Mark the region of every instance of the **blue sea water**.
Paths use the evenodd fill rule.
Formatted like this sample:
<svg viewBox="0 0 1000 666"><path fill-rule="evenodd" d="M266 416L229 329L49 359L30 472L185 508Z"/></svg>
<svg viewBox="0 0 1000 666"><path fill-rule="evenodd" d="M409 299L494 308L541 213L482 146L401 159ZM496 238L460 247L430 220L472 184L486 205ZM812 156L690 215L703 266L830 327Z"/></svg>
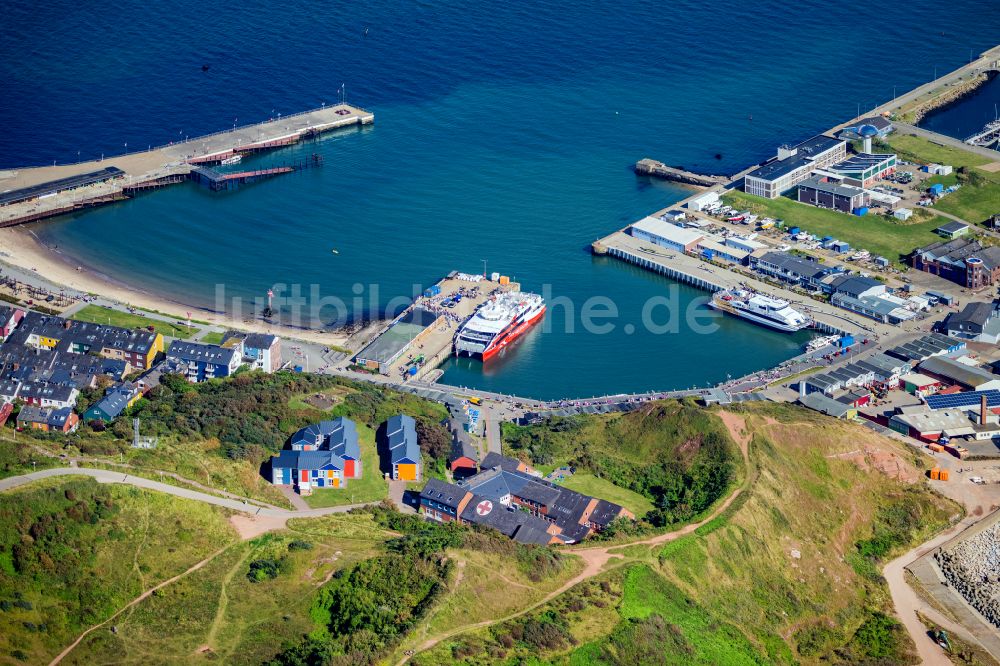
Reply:
<svg viewBox="0 0 1000 666"><path fill-rule="evenodd" d="M258 296L277 283L317 284L321 294L351 299L358 283L367 299L376 284L375 310L454 269L501 271L531 289L569 298L576 309L552 308L545 329L534 330L501 361L486 368L464 360L446 363L444 381L542 397L585 396L609 392L702 385L768 366L795 353L803 340L727 319L715 334L627 332L649 298L666 295L673 283L616 261L589 256L589 242L686 195L688 190L634 176L629 166L643 156L710 172L731 172L769 157L778 143L804 138L890 98L893 90L917 85L992 45L1000 31L1000 16L991 2L877 3L862 10L816 3L754 2L507 3L491 2L242 3L210 5L188 2L115 5L112 13L89 4L55 1L6 7L0 43L0 168L71 161L176 140L336 101L338 87L346 83L347 100L375 111L376 124L260 159L263 165L322 153L325 166L220 196L184 185L35 227L46 242L115 278L201 306L212 307L218 283L231 295ZM613 300L620 314L611 333L587 333L578 322L583 304L596 295ZM682 286L678 293L682 307L705 294Z"/></svg>
<svg viewBox="0 0 1000 666"><path fill-rule="evenodd" d="M964 140L969 137L980 132L988 122L1000 119L1000 76L994 76L971 93L953 103L930 112L920 121L920 126L929 130Z"/></svg>

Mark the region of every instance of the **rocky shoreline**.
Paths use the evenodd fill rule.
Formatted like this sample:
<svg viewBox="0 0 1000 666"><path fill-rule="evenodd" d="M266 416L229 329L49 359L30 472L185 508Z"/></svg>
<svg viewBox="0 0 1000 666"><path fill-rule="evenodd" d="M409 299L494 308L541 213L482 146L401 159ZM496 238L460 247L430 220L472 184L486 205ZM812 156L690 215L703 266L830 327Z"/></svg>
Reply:
<svg viewBox="0 0 1000 666"><path fill-rule="evenodd" d="M1000 523L995 523L976 534L955 544L942 549L935 553L934 558L949 584L957 591L994 626L1000 627Z"/></svg>
<svg viewBox="0 0 1000 666"><path fill-rule="evenodd" d="M941 94L921 103L906 111L903 115L908 116L912 114L911 124L917 125L930 112L958 101L976 90L990 80L992 74L983 72L950 88Z"/></svg>

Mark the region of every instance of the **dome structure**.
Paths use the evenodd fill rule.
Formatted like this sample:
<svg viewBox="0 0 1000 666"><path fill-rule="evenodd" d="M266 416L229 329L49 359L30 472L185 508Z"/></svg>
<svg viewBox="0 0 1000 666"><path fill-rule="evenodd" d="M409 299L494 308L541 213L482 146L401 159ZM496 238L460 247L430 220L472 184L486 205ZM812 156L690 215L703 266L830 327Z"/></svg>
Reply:
<svg viewBox="0 0 1000 666"><path fill-rule="evenodd" d="M861 137L866 138L871 138L879 135L879 131L877 128L870 124L866 124L858 127L858 133Z"/></svg>

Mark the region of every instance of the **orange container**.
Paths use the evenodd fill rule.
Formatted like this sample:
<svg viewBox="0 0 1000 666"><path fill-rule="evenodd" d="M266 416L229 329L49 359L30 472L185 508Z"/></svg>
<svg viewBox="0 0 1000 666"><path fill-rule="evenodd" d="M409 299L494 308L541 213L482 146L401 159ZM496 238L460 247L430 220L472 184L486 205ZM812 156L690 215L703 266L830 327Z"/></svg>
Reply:
<svg viewBox="0 0 1000 666"><path fill-rule="evenodd" d="M941 470L939 474L939 480L942 481L948 481L949 479L949 474L948 470Z"/></svg>
<svg viewBox="0 0 1000 666"><path fill-rule="evenodd" d="M935 452L943 452L944 450L944 446L939 444L935 444L933 443L928 445L929 449Z"/></svg>
<svg viewBox="0 0 1000 666"><path fill-rule="evenodd" d="M508 285L510 281L510 280L509 276L501 276L498 282L502 285Z"/></svg>
<svg viewBox="0 0 1000 666"><path fill-rule="evenodd" d="M939 468L935 467L930 470L930 479L933 480L939 480L940 472Z"/></svg>

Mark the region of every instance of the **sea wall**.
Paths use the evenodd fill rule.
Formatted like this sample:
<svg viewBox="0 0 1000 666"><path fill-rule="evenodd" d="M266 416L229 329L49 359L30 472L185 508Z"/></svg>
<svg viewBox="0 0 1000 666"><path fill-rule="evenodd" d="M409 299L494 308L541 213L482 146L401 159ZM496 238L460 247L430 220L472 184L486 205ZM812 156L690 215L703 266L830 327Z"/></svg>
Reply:
<svg viewBox="0 0 1000 666"><path fill-rule="evenodd" d="M917 125L925 115L932 111L956 102L973 92L992 78L997 72L992 71L981 73L970 79L948 88L940 94L926 101L917 104L902 115L912 124Z"/></svg>

